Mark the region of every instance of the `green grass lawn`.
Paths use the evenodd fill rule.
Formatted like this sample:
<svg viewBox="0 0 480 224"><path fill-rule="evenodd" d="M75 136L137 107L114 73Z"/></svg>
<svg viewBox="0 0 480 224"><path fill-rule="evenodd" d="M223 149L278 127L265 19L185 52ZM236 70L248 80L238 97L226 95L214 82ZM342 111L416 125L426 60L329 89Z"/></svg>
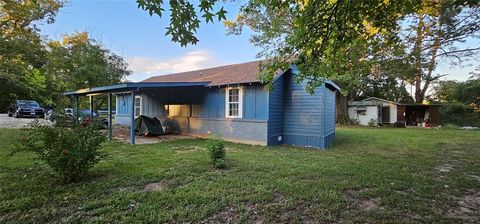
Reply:
<svg viewBox="0 0 480 224"><path fill-rule="evenodd" d="M20 131L0 129L0 222L126 222L228 222L232 223L245 222L390 222L406 223L417 222L480 222L480 131L397 129L338 128L335 145L325 151L291 147L265 147L228 143L226 147L229 167L225 170L216 170L208 162L205 140L181 140L158 144L133 146L116 142L110 143L106 149L111 156L95 167L90 177L78 183L63 185L47 166L41 164L33 165L33 155L27 152L11 153Z"/></svg>

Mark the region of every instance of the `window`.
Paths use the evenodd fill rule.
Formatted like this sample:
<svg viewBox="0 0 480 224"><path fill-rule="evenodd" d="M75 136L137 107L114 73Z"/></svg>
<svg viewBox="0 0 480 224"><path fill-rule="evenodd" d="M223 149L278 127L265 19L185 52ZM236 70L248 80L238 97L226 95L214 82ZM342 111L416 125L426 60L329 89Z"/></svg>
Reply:
<svg viewBox="0 0 480 224"><path fill-rule="evenodd" d="M134 116L137 117L141 115L141 104L142 106L141 100L141 96L135 96L135 100L134 104L135 103L134 107L135 111L134 112Z"/></svg>
<svg viewBox="0 0 480 224"><path fill-rule="evenodd" d="M357 112L357 115L366 115L366 109L359 109L355 112Z"/></svg>
<svg viewBox="0 0 480 224"><path fill-rule="evenodd" d="M238 87L232 87L226 89L226 111L225 113L227 118L242 118L242 88Z"/></svg>

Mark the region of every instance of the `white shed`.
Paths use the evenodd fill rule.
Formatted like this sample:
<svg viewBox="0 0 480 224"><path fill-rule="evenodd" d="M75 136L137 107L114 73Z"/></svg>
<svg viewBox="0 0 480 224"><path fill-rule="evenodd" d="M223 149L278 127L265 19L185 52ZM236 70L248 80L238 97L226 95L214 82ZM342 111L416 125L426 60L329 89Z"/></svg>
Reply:
<svg viewBox="0 0 480 224"><path fill-rule="evenodd" d="M376 124L393 124L397 122L397 106L400 104L398 103L374 97L370 97L361 101L353 101L348 103L348 115L350 119L353 119L358 121L360 125L369 125L370 120Z"/></svg>

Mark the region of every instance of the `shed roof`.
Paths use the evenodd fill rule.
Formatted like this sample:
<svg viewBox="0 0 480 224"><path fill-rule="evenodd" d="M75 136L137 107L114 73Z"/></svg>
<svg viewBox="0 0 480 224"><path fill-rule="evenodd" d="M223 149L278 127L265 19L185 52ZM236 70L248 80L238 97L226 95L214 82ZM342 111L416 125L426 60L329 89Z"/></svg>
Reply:
<svg viewBox="0 0 480 224"><path fill-rule="evenodd" d="M384 99L376 97L369 97L363 100L360 101L379 101L395 104L399 105L397 104L401 104L393 101L391 101Z"/></svg>

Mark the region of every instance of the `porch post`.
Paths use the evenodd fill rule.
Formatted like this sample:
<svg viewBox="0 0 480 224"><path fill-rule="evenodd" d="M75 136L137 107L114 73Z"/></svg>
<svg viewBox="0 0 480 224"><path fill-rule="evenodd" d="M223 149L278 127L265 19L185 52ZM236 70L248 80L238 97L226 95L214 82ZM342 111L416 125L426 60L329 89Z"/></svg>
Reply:
<svg viewBox="0 0 480 224"><path fill-rule="evenodd" d="M108 125L109 139L111 142L112 138L113 127L112 122L112 95L110 92L108 95Z"/></svg>
<svg viewBox="0 0 480 224"><path fill-rule="evenodd" d="M90 107L90 114L93 121L93 95L89 95Z"/></svg>
<svg viewBox="0 0 480 224"><path fill-rule="evenodd" d="M76 94L75 96L75 104L74 102L75 114L74 116L75 120L75 125L78 125L78 117L79 113L78 109L79 105L79 98Z"/></svg>
<svg viewBox="0 0 480 224"><path fill-rule="evenodd" d="M131 94L132 98L130 107L131 107L131 116L130 133L130 142L131 144L135 144L135 92L132 91Z"/></svg>

